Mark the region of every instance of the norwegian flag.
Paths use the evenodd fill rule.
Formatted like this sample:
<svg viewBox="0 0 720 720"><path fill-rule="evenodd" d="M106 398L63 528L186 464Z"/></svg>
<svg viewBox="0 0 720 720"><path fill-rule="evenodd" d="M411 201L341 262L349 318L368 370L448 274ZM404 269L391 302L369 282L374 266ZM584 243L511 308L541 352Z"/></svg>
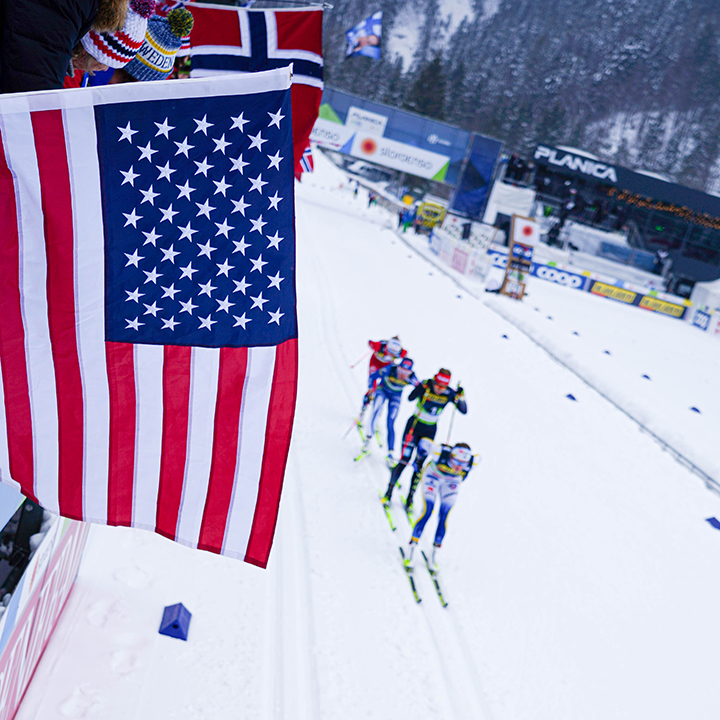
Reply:
<svg viewBox="0 0 720 720"><path fill-rule="evenodd" d="M290 113L290 71L286 68L252 75L161 83L135 83L61 93L0 96L0 347L0 477L51 511L73 519L150 529L183 544L242 559L265 568L272 543L292 427L297 381L297 324L295 312L293 170Z"/></svg>
<svg viewBox="0 0 720 720"><path fill-rule="evenodd" d="M194 23L190 38L192 64L191 77L203 77L224 73L253 72L291 65L293 69L292 90L292 112L295 171L301 173L300 162L318 115L323 86L322 31L323 10L317 7L269 10L258 10L193 3L187 3L186 8L193 14Z"/></svg>
<svg viewBox="0 0 720 720"><path fill-rule="evenodd" d="M301 158L300 165L302 172L310 173L314 171L314 162L313 157L312 148L309 143L308 145L303 153Z"/></svg>

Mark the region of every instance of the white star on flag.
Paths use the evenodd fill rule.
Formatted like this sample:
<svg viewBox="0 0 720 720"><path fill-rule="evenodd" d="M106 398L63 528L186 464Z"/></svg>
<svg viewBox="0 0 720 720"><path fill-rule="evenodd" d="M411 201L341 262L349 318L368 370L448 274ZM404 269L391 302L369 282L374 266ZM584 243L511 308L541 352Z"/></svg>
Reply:
<svg viewBox="0 0 720 720"><path fill-rule="evenodd" d="M166 119L161 123L154 122L158 129L157 134L156 132L156 137L162 134L169 140L169 131L170 131L176 128L174 126L170 126L168 122L168 118L164 118Z"/></svg>
<svg viewBox="0 0 720 720"><path fill-rule="evenodd" d="M262 146L267 140L262 138L261 132L257 132L259 133L255 136L249 135L250 141L251 139L250 149L255 148L262 151Z"/></svg>
<svg viewBox="0 0 720 720"><path fill-rule="evenodd" d="M136 134L138 131L132 129L129 121L125 128L118 127L117 129L121 131L121 136L119 141L126 140L132 144L132 135Z"/></svg>
<svg viewBox="0 0 720 720"><path fill-rule="evenodd" d="M232 213L239 212L245 217L245 209L251 206L249 203L245 202L243 195L239 200L231 200L234 206Z"/></svg>
<svg viewBox="0 0 720 720"><path fill-rule="evenodd" d="M285 116L279 111L276 113L269 112L268 115L270 116L271 120L269 124L270 126L274 125L278 128L280 128L280 122Z"/></svg>
<svg viewBox="0 0 720 720"><path fill-rule="evenodd" d="M255 179L249 178L250 182L252 186L250 192L257 190L262 195L262 187L268 184L268 182L262 180L262 176L260 173Z"/></svg>
<svg viewBox="0 0 720 720"><path fill-rule="evenodd" d="M250 121L244 119L244 112L241 112L239 116L235 117L232 117L232 125L231 129L238 129L243 132L244 125Z"/></svg>
<svg viewBox="0 0 720 720"><path fill-rule="evenodd" d="M234 281L235 285L236 285L235 292L239 291L246 295L246 290L252 285L246 282L246 278L244 276L241 281Z"/></svg>
<svg viewBox="0 0 720 720"><path fill-rule="evenodd" d="M250 219L252 226L251 232L256 231L262 234L262 230L264 226L269 224L263 220L262 214L256 220Z"/></svg>
<svg viewBox="0 0 720 720"><path fill-rule="evenodd" d="M203 132L203 134L207 135L207 129L213 126L213 123L207 122L207 114L200 120L194 120L197 125L197 127L194 132Z"/></svg>
<svg viewBox="0 0 720 720"><path fill-rule="evenodd" d="M128 171L120 171L124 178L122 185L128 183L134 187L134 180L140 176L140 174L134 173L133 167L132 165Z"/></svg>

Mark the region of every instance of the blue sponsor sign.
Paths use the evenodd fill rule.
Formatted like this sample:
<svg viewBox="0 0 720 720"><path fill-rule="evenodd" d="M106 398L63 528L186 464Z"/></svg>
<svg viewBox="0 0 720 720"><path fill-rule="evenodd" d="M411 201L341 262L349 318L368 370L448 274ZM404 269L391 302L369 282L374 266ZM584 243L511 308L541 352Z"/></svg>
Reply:
<svg viewBox="0 0 720 720"><path fill-rule="evenodd" d="M559 269L553 266L533 262L531 268L530 274L543 280L551 282L567 287L583 291L587 290L589 278L585 276ZM491 258L493 267L504 269L506 266L508 253L492 249L488 249L488 257Z"/></svg>
<svg viewBox="0 0 720 720"><path fill-rule="evenodd" d="M704 331L708 329L711 319L711 315L700 310L696 310L692 321L692 325L697 327Z"/></svg>

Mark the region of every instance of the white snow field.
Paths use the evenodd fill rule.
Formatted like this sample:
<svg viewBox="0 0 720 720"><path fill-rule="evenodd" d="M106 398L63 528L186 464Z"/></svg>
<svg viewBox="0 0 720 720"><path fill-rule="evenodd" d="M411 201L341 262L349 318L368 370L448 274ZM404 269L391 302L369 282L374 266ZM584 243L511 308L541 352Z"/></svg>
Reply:
<svg viewBox="0 0 720 720"><path fill-rule="evenodd" d="M93 527L77 582L16 720L100 718L107 720L632 720L718 720L720 535L705 519L720 515L720 498L631 419L628 412L715 480L720 480L719 438L720 343L685 323L536 280L523 301L463 289L394 234L395 219L350 191L345 177L318 154L315 173L297 186L298 304L300 331L300 384L295 429L275 543L267 570L186 548L142 530ZM428 377L446 365L466 389L469 413L453 417L452 440L468 442L483 458L462 487L438 561L449 608L442 609L423 566L415 567L421 604L414 603L397 548L409 539L409 524L396 504L397 533L391 532L377 497L389 480L382 449L354 464L361 441L354 430L343 440L362 399L368 362L349 368L367 350L366 342L398 334L414 359L419 377ZM157 634L164 606L181 601L193 614L187 643ZM412 408L405 399L395 428L399 436ZM436 437L446 440L453 412L447 409ZM429 549L436 525L432 518L420 544Z"/></svg>

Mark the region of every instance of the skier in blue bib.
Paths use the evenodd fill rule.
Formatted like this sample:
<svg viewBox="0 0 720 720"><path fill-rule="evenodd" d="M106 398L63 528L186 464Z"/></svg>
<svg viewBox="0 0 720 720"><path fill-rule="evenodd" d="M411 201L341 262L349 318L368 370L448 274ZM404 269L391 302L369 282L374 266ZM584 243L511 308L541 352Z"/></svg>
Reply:
<svg viewBox="0 0 720 720"><path fill-rule="evenodd" d="M383 405L387 400L387 433L388 453L386 459L389 467L394 466L395 422L399 409L403 390L408 385L415 387L420 383L413 370L413 360L405 356L398 365L392 364L379 369L370 375L370 382L376 386L373 402L371 408L371 417L370 428L363 446L363 451L367 451L368 445L376 430L376 424Z"/></svg>
<svg viewBox="0 0 720 720"><path fill-rule="evenodd" d="M418 443L418 455L422 451L424 457L435 456L422 473L422 493L424 500L424 509L413 528L408 550L405 555L407 567L412 567L413 552L433 511L435 505L439 503L439 517L433 545L433 552L430 561L430 571L437 571L436 555L443 541L447 527L447 518L457 498L460 484L464 481L474 464L474 457L467 443L459 443L453 446L436 444L424 437Z"/></svg>

